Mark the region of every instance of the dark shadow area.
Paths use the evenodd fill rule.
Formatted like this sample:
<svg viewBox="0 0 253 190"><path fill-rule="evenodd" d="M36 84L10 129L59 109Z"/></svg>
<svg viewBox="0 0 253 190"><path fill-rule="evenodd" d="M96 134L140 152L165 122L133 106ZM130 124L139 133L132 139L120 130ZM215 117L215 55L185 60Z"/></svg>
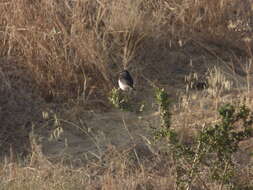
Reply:
<svg viewBox="0 0 253 190"><path fill-rule="evenodd" d="M21 63L20 66L15 59L6 59L2 58L0 61L0 127L0 156L8 156L11 150L15 155L17 154L22 157L28 154L30 147L29 135L31 132L34 124L41 118L40 106L40 98L36 95L37 93L33 91L36 88L32 87L31 79L28 72L24 69L23 69Z"/></svg>

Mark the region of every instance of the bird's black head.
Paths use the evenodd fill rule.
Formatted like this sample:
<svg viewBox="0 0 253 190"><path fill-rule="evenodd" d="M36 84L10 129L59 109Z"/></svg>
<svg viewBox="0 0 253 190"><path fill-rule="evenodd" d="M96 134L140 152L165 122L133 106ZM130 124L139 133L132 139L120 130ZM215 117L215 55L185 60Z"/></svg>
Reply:
<svg viewBox="0 0 253 190"><path fill-rule="evenodd" d="M120 74L123 73L128 73L129 74L128 70L125 69L121 71Z"/></svg>
<svg viewBox="0 0 253 190"><path fill-rule="evenodd" d="M129 70L124 70L119 73L121 77L122 76L126 76L130 75L128 71Z"/></svg>

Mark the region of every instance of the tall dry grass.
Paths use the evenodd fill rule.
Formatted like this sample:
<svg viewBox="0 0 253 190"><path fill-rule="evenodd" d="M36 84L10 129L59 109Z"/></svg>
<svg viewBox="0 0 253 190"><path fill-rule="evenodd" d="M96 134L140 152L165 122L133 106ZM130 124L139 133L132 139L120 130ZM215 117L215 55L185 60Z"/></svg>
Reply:
<svg viewBox="0 0 253 190"><path fill-rule="evenodd" d="M96 1L88 0L84 1L80 0L75 1L67 0L62 1L46 0L31 1L27 0L9 0L0 3L1 42L0 51L2 57L13 57L23 61L19 61L30 73L30 79L36 84L37 88L44 98L48 100L59 100L81 96L88 100L91 94L97 94L96 99L101 98L115 83L116 73L124 67L137 65L138 56L143 55L151 48L155 48L154 44L183 43L191 41L209 41L213 39L213 43L229 44L233 46L241 43L242 36L251 32L251 23L252 13L249 1L216 0L212 1L206 0L175 1L169 0L165 1L145 0L134 1L116 0L108 2L104 0Z"/></svg>

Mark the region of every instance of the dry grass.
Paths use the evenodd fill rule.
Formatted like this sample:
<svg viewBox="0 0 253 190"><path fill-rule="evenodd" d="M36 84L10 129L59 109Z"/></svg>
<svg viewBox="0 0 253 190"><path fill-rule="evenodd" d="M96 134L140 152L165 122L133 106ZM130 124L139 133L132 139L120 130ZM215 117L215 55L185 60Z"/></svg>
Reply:
<svg viewBox="0 0 253 190"><path fill-rule="evenodd" d="M250 0L183 0L176 1L172 0L61 0L5 0L0 2L0 115L1 119L0 134L0 154L7 157L0 163L0 189L156 189L175 189L175 174L172 160L166 155L153 154L147 159L139 161L134 148L119 150L113 147L108 148L100 159L91 160L87 163L78 167L66 165L64 161L55 163L46 157L29 136L34 126L42 130L45 123L41 113L46 110L51 110L79 126L84 109L91 110L108 108L107 95L111 88L116 85L117 72L126 67L133 72L137 85L139 100L145 98L150 101L148 88L152 85L163 86L174 93L176 88L181 89L173 109L173 124L182 134L181 140L188 142L204 123L211 123L217 120L216 110L219 105L225 102L237 103L243 100L253 109L251 88L252 74L252 27L253 9ZM182 91L184 75L196 72L203 76L207 68L211 69L206 79L210 85L207 90L199 92L192 90ZM242 184L252 180L252 165L238 165L238 172L248 171L238 179ZM143 121L143 125L156 125L157 121ZM218 189L218 184L208 184L209 189ZM20 153L17 161L11 151ZM204 188L199 181L199 189Z"/></svg>
<svg viewBox="0 0 253 190"><path fill-rule="evenodd" d="M60 162L57 164L53 164L45 157L41 153L40 147L34 143L33 146L33 152L30 158L27 158L25 163L8 160L6 159L2 162L1 167L0 180L1 178L1 189L82 189L150 189L166 189L173 186L173 179L167 180L166 178L171 176L171 172L162 167L169 165L169 162L151 154L149 158L153 160L152 165L146 158L142 160L141 165L137 161L133 151L134 147L131 147L123 151L119 151L112 146L107 148L103 157L101 160L90 160L90 162L84 166L80 166L77 168L69 162L68 166L64 165ZM61 161L64 162L64 157Z"/></svg>
<svg viewBox="0 0 253 190"><path fill-rule="evenodd" d="M13 57L20 60L24 67L31 72L31 79L36 85L43 97L49 100L54 99L73 98L84 95L86 102L92 93L103 94L109 90L113 83L115 75L120 69L135 63L134 58L142 55L155 44L164 43L178 43L182 45L192 41L212 41L221 45L233 47L243 47L242 37L251 32L251 26L249 22L252 16L247 2L224 0L211 2L207 0L197 1L150 1L146 0L138 1L72 1L65 0L60 2L51 1L36 1L32 3L28 0L4 1L0 4L1 14L0 18L1 28L1 56L6 57ZM241 32L245 24L246 31ZM237 21L242 25L236 24Z"/></svg>
<svg viewBox="0 0 253 190"><path fill-rule="evenodd" d="M105 144L98 144L103 151L99 154L94 153L95 156L87 158L85 162L78 162L77 155L72 155L75 157L61 156L56 160L52 158L45 156L40 145L37 144L37 137L30 133L31 152L25 159L16 157L14 153L2 160L0 166L0 184L2 189L101 189L152 189L176 189L175 183L176 177L176 168L173 159L169 153L164 153L159 151L166 148L164 145L152 146L152 149L148 148L147 143L135 144L130 131L130 135L133 143L123 147L115 147L109 143ZM215 110L216 104L211 95L204 98L203 93L208 93L208 90L202 92L190 91L187 100L179 101L172 110L174 114L172 118L172 127L179 131L181 141L185 143L191 143L194 136L203 126L203 124L208 124L215 123L216 112ZM234 156L237 174L235 179L242 188L248 185L252 185L252 159L253 143L251 138L241 144L240 152ZM209 189L213 190L220 189L220 184L211 182L203 175L195 184L193 188L202 189ZM226 102L238 102L242 101L242 95L237 96L228 92L228 96L223 96L219 98L219 104ZM152 125L156 122L148 117L141 122L148 122ZM250 100L247 105L252 108L253 106ZM114 119L111 115L108 120ZM249 97L245 91L245 97ZM59 117L58 122L62 121Z"/></svg>

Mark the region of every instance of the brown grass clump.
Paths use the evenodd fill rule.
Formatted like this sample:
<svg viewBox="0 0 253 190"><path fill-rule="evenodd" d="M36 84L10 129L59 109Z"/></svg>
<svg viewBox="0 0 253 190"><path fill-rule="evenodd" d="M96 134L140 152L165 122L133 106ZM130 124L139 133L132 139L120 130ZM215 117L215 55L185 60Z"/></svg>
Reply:
<svg viewBox="0 0 253 190"><path fill-rule="evenodd" d="M32 188L41 189L103 189L107 190L112 189L166 189L169 187L173 188L172 183L174 179L167 180L168 174L170 174L163 166L167 167L167 163L155 156L153 162L151 165L143 160L141 165L137 164L136 159L133 153L133 147L124 151L119 151L114 148L116 147L108 147L104 157L100 161L98 160L90 161L87 165L76 168L74 165L53 164L41 154L40 148L36 145L34 147L31 158L27 158L27 163L18 163L7 159L0 165L1 171L0 175L1 183L1 188L6 189L34 189Z"/></svg>
<svg viewBox="0 0 253 190"><path fill-rule="evenodd" d="M90 98L90 94L96 92L97 95L105 94L114 84L116 72L130 64L137 55L143 55L146 50L157 44L162 43L180 42L181 45L189 41L208 41L212 39L214 43L221 43L220 38L224 46L228 41L232 46L242 44L241 37L251 32L250 18L252 17L248 1L232 1L228 0L222 1L162 1L113 1L109 2L105 1L38 1L21 0L17 1L5 1L0 4L1 14L0 18L2 34L0 51L2 56L21 58L23 64L31 73L31 79L36 85L43 97L49 101L53 98L57 100L68 98L73 98L84 95L86 100ZM139 48L141 44L145 44L145 48ZM152 40L155 44L145 43Z"/></svg>

